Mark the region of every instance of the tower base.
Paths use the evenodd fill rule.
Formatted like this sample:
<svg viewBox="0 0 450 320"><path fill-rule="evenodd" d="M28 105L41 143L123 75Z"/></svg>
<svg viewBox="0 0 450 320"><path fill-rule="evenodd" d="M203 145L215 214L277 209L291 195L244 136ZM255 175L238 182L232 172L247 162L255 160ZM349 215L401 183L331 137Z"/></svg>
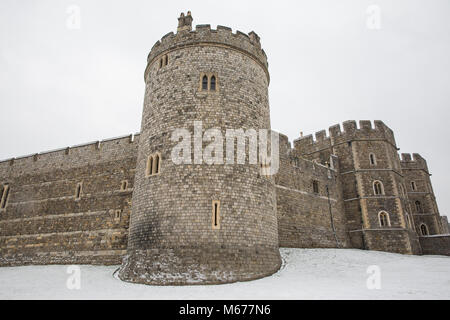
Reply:
<svg viewBox="0 0 450 320"><path fill-rule="evenodd" d="M118 275L122 281L154 285L191 285L220 284L252 280L268 276L278 271L281 265L281 259L278 247L269 247L259 246L257 247L233 248L218 247L176 248L165 248L141 250L129 250L124 259Z"/></svg>

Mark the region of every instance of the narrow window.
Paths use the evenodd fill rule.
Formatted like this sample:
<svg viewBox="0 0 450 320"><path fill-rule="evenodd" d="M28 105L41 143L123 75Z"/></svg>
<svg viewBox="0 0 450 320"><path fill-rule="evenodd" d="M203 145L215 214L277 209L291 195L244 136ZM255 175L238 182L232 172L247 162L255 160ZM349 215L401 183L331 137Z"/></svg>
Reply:
<svg viewBox="0 0 450 320"><path fill-rule="evenodd" d="M167 67L168 63L168 57L166 54L165 59L165 64Z"/></svg>
<svg viewBox="0 0 450 320"><path fill-rule="evenodd" d="M161 58L160 61L160 68L162 68L163 64L163 58Z"/></svg>
<svg viewBox="0 0 450 320"><path fill-rule="evenodd" d="M155 157L154 173L154 174L158 174L159 173L160 163L160 156L157 154Z"/></svg>
<svg viewBox="0 0 450 320"><path fill-rule="evenodd" d="M212 204L212 228L215 229L220 229L220 201L213 201Z"/></svg>
<svg viewBox="0 0 450 320"><path fill-rule="evenodd" d="M151 175L152 175L153 167L153 157L151 156L149 156L147 160L146 171L146 175L147 177Z"/></svg>
<svg viewBox="0 0 450 320"><path fill-rule="evenodd" d="M378 216L379 218L379 223L380 227L386 227L390 226L390 221L388 213L384 211L380 211Z"/></svg>
<svg viewBox="0 0 450 320"><path fill-rule="evenodd" d="M202 79L202 90L208 90L208 78L205 74Z"/></svg>
<svg viewBox="0 0 450 320"><path fill-rule="evenodd" d="M383 186L381 182L379 181L375 181L373 185L374 193L376 195L383 195L384 193Z"/></svg>
<svg viewBox="0 0 450 320"><path fill-rule="evenodd" d="M1 201L2 200L5 188L3 185L0 185L0 203Z"/></svg>
<svg viewBox="0 0 450 320"><path fill-rule="evenodd" d="M120 221L121 215L121 210L117 210L116 209L114 218L116 221Z"/></svg>
<svg viewBox="0 0 450 320"><path fill-rule="evenodd" d="M211 78L210 85L210 89L211 91L215 91L216 89L216 77L213 75Z"/></svg>
<svg viewBox="0 0 450 320"><path fill-rule="evenodd" d="M372 165L376 165L376 159L374 154L372 152L369 156L370 160L370 164Z"/></svg>
<svg viewBox="0 0 450 320"><path fill-rule="evenodd" d="M318 194L319 192L319 185L318 181L314 180L313 181L313 193L314 193Z"/></svg>
<svg viewBox="0 0 450 320"><path fill-rule="evenodd" d="M7 204L8 199L10 191L10 187L7 184L2 187L2 194L0 204L0 209L5 209Z"/></svg>
<svg viewBox="0 0 450 320"><path fill-rule="evenodd" d="M421 232L422 235L425 236L429 235L429 233L428 228L426 224L421 224L420 228Z"/></svg>
<svg viewBox="0 0 450 320"><path fill-rule="evenodd" d="M81 198L82 186L82 184L80 183L78 183L76 188L75 199L78 200Z"/></svg>
<svg viewBox="0 0 450 320"><path fill-rule="evenodd" d="M128 182L127 180L123 180L121 183L121 191L123 191L127 190L128 186Z"/></svg>
<svg viewBox="0 0 450 320"><path fill-rule="evenodd" d="M417 189L415 181L412 181L411 183L411 187L413 191L417 191L415 190Z"/></svg>
<svg viewBox="0 0 450 320"><path fill-rule="evenodd" d="M417 213L423 213L422 205L420 201L416 201L415 204L416 209Z"/></svg>

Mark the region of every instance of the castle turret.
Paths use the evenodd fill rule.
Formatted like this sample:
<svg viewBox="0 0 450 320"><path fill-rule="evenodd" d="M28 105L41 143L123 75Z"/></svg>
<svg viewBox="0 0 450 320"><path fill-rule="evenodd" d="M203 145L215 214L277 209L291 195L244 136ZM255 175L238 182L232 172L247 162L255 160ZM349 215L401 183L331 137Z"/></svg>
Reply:
<svg viewBox="0 0 450 320"><path fill-rule="evenodd" d="M180 32L191 28L192 15L180 16L177 34L169 33L154 45L149 55L145 76L146 88L134 188L127 254L118 276L126 281L154 284L167 284L220 283L254 279L272 274L279 269L281 262L278 245L275 188L273 179L259 174L258 164L205 164L205 153L201 153L212 141L202 134L208 129L215 128L225 137L225 129L270 129L268 94L269 77L266 56L260 45L259 38L254 31L249 35L240 32L232 33L230 28L220 26L213 30L207 25L197 26L195 31ZM183 164L173 160L172 154L179 141L172 136L177 128L194 136L186 145L190 147Z"/></svg>

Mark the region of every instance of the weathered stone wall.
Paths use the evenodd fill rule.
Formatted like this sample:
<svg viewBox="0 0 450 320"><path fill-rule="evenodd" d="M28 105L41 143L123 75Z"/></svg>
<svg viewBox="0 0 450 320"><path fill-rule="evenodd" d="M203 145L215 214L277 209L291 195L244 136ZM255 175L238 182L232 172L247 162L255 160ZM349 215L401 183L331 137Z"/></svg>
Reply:
<svg viewBox="0 0 450 320"><path fill-rule="evenodd" d="M179 143L170 139L175 129L182 128L194 134L194 121L202 121L201 136L206 129L217 128L225 138L225 129L270 129L267 68L259 57L264 57L258 42L252 42L249 36L235 35L227 28L220 28L215 32L206 27L199 27L193 32L183 32L165 37L150 53L146 75L146 90L136 171L135 185L127 257L118 275L122 280L156 284L180 284L229 282L265 276L276 271L282 265L278 249L278 235L275 191L273 178L262 176L258 164L175 164L171 157L172 150ZM162 158L160 174L145 176L148 156L158 152ZM216 76L217 86L215 91L201 89L201 81L204 74ZM220 228L214 228L212 219L213 201L220 201ZM200 141L203 151L210 141ZM194 159L194 149L189 155ZM163 280L160 274L167 274ZM224 160L225 152L220 158ZM160 57L164 57L162 65Z"/></svg>
<svg viewBox="0 0 450 320"><path fill-rule="evenodd" d="M401 163L402 169L405 179L405 189L408 195L410 210L414 219L415 230L420 235L422 235L421 225L425 225L428 230L428 235L433 235L446 233L442 224L436 200L432 186L426 160L422 158L419 154L414 154L412 155L403 153ZM414 182L416 188L414 191L412 184Z"/></svg>
<svg viewBox="0 0 450 320"><path fill-rule="evenodd" d="M450 235L435 235L431 236L419 237L421 248L422 246L422 254L427 255L443 255L450 256Z"/></svg>
<svg viewBox="0 0 450 320"><path fill-rule="evenodd" d="M375 121L373 128L370 121L359 121L359 129L354 121L347 121L343 123L343 132L338 124L329 128L329 137L325 131L316 132L314 141L312 135L302 137L294 142L296 155L324 163L331 154L335 154L338 158L347 226L354 246L370 249L375 242L361 237L367 234L363 231L360 236L356 232L371 229L370 236L373 239L375 231L380 231L376 239L380 239L392 233L382 231L391 228L412 230L413 226L411 218L407 210L408 202L407 195L402 190L404 182L394 136L392 131L382 121ZM390 237L378 243L375 250L393 251L398 253L398 249L390 246ZM403 247L403 253L411 253L411 244L406 245L410 240L406 232L398 232L396 238L405 237L400 243L406 243ZM389 215L385 225L381 225L379 217L380 212L385 212ZM381 193L375 193L374 182L381 182Z"/></svg>
<svg viewBox="0 0 450 320"><path fill-rule="evenodd" d="M441 233L446 234L450 234L450 231L449 224L447 216L442 216L441 219L442 226L443 230L442 230L443 232Z"/></svg>
<svg viewBox="0 0 450 320"><path fill-rule="evenodd" d="M42 264L61 263L86 263L119 264L126 249L127 236L136 161L138 135L133 141L131 136L73 147L1 162L0 167L0 181L2 185L8 184L10 190L6 207L0 211L0 265ZM82 185L79 200L76 196L77 186ZM128 182L125 190L121 190L124 181Z"/></svg>
<svg viewBox="0 0 450 320"><path fill-rule="evenodd" d="M314 248L337 247L344 248L350 246L346 230L346 224L343 207L341 186L339 181L338 168L332 168L300 158L292 156L289 142L286 136L280 134L280 169L275 178L277 201L278 229L279 243L280 247ZM313 189L313 181L317 181L319 192L315 193Z"/></svg>

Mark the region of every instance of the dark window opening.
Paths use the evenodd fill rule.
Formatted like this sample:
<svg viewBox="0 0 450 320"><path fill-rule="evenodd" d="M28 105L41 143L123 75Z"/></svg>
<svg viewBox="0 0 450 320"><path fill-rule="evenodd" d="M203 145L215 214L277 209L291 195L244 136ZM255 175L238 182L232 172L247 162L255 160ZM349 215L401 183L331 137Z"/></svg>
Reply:
<svg viewBox="0 0 450 320"><path fill-rule="evenodd" d="M155 174L158 174L159 172L160 159L159 155L156 155L155 158Z"/></svg>
<svg viewBox="0 0 450 320"><path fill-rule="evenodd" d="M214 203L214 226L217 226L218 224L218 203Z"/></svg>
<svg viewBox="0 0 450 320"><path fill-rule="evenodd" d="M375 165L375 160L376 162L375 158L375 155L374 154L370 154L370 163L371 165Z"/></svg>
<svg viewBox="0 0 450 320"><path fill-rule="evenodd" d="M420 228L421 228L421 234L425 236L428 235L429 235L428 229L426 225L424 224L422 224Z"/></svg>
<svg viewBox="0 0 450 320"><path fill-rule="evenodd" d="M422 205L420 201L416 201L415 204L417 213L418 212L419 213L423 213Z"/></svg>
<svg viewBox="0 0 450 320"><path fill-rule="evenodd" d="M80 199L81 195L81 188L82 188L81 184L79 184L77 185L76 194L76 199Z"/></svg>
<svg viewBox="0 0 450 320"><path fill-rule="evenodd" d="M318 181L314 180L313 183L313 193L314 193L318 194L319 192L319 185Z"/></svg>
<svg viewBox="0 0 450 320"><path fill-rule="evenodd" d="M205 74L205 76L203 76L202 81L202 90L207 90L208 88L208 78Z"/></svg>
<svg viewBox="0 0 450 320"><path fill-rule="evenodd" d="M215 76L212 76L211 79L210 85L210 89L211 91L215 91L216 89L216 80Z"/></svg>

